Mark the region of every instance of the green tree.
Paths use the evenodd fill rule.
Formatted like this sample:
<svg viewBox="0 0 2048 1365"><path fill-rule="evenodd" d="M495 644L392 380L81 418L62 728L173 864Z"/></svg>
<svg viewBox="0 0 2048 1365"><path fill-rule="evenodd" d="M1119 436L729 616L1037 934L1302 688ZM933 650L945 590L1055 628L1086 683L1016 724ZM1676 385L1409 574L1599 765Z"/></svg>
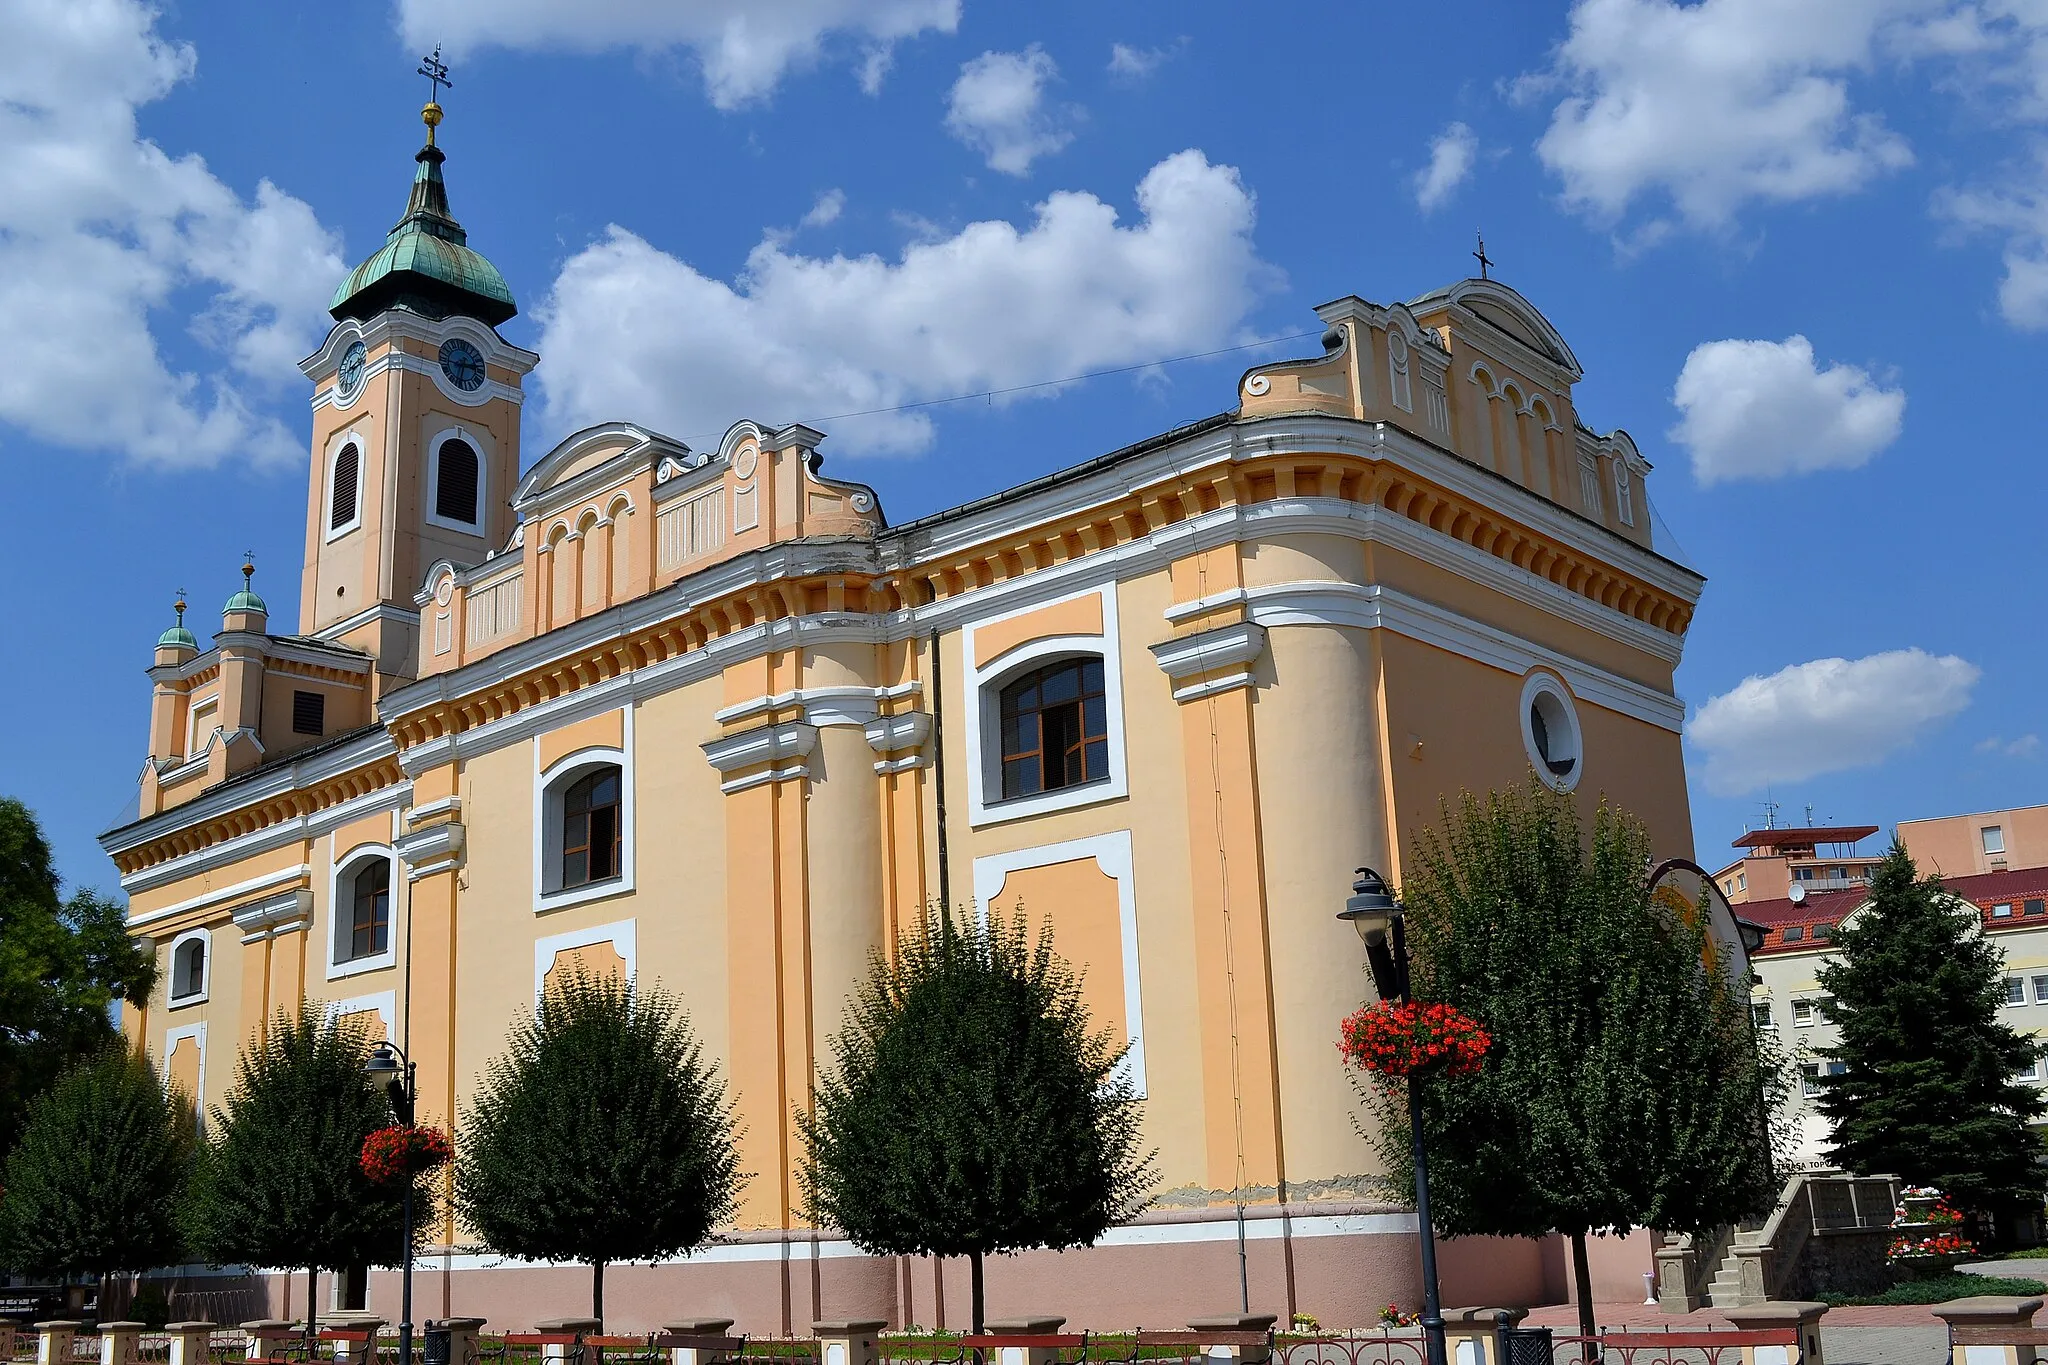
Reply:
<svg viewBox="0 0 2048 1365"><path fill-rule="evenodd" d="M126 935L124 906L85 889L63 898L50 850L32 813L17 799L0 797L0 1152L12 1149L29 1103L71 1066L97 1053L115 1037L110 1008L116 1000L146 1001L156 979L155 957L149 946Z"/></svg>
<svg viewBox="0 0 2048 1365"><path fill-rule="evenodd" d="M398 1263L403 1251L402 1186L373 1183L359 1164L362 1146L368 1135L397 1121L384 1088L370 1084L364 1069L372 1044L363 1028L303 1001L296 1011L278 1010L262 1038L251 1040L238 1059L235 1083L211 1116L211 1133L197 1153L186 1211L187 1233L193 1247L207 1262L305 1268L309 1309L317 1302L318 1271ZM433 1222L432 1181L424 1176L415 1183L415 1237Z"/></svg>
<svg viewBox="0 0 2048 1365"><path fill-rule="evenodd" d="M1919 877L1906 850L1895 841L1876 871L1867 902L1835 931L1836 955L1819 969L1823 1015L1839 1029L1839 1042L1820 1054L1844 1064L1843 1072L1824 1079L1818 1106L1833 1125L1832 1157L1852 1172L1895 1174L1914 1184L1938 1186L1967 1208L1999 1213L2026 1202L2038 1209L2044 1186L2041 1143L2026 1127L2045 1108L2040 1090L2012 1078L2042 1056L2043 1048L2002 1021L2005 967L2001 949L1986 937L1978 908L1943 890L1938 876Z"/></svg>
<svg viewBox="0 0 2048 1365"><path fill-rule="evenodd" d="M603 1321L604 1268L610 1262L652 1260L698 1249L734 1214L741 1185L732 1120L721 1081L705 1059L678 1001L661 989L579 972L546 991L537 1009L516 1022L505 1054L492 1062L461 1131L454 1194L460 1215L491 1249L508 1256L588 1262L592 1267L592 1316Z"/></svg>
<svg viewBox="0 0 2048 1365"><path fill-rule="evenodd" d="M984 1327L984 1256L1028 1249L1086 1246L1142 1209L1153 1179L1152 1154L1139 1152L1141 1106L1119 1064L1123 1054L1106 1032L1091 1032L1078 976L1051 951L1049 932L1029 938L1021 914L984 923L933 910L921 935L905 939L894 962L876 957L832 1045L835 1067L818 1083L813 1111L798 1115L807 1150L800 1176L814 1219L839 1229L871 1254L967 1256L971 1267L973 1329Z"/></svg>
<svg viewBox="0 0 2048 1365"><path fill-rule="evenodd" d="M104 1291L110 1273L142 1271L181 1261L184 1252L177 1215L196 1136L187 1098L165 1089L147 1060L114 1043L68 1072L29 1107L19 1141L8 1156L0 1186L0 1263L20 1273L51 1276L94 1275Z"/></svg>
<svg viewBox="0 0 2048 1365"><path fill-rule="evenodd" d="M1551 791L1532 775L1525 786L1443 806L1441 826L1415 838L1404 893L1417 999L1448 1003L1483 1023L1494 1041L1479 1075L1424 1083L1423 1108L1434 1222L1448 1235L1544 1236L1554 1230L1570 1237L1583 1332L1594 1331L1585 1238L1638 1227L1692 1233L1760 1214L1775 1203L1767 1115L1783 1090L1782 1070L1750 1027L1746 990L1713 965L1705 907L1659 904L1646 887L1651 847L1642 823L1602 802L1586 841L1572 797ZM1377 1120L1373 1138L1399 1187L1414 1190L1405 1090L1360 1080Z"/></svg>

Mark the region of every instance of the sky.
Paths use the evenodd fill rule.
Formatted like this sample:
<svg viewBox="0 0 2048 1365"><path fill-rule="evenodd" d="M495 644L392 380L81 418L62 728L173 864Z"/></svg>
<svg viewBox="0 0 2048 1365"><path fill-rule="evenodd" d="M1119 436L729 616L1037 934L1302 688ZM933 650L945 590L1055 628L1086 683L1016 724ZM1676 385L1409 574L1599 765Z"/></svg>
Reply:
<svg viewBox="0 0 2048 1365"><path fill-rule="evenodd" d="M520 301L505 336L542 354L523 418L526 463L581 424L625 417L706 447L741 417L824 429L827 474L873 484L895 522L941 509L1231 407L1237 375L1257 360L1314 352L1315 304L1349 294L1392 303L1472 273L1474 244L1561 329L1586 369L1574 402L1587 425L1629 431L1649 460L1660 547L1709 579L1678 675L1697 849L1709 865L1775 800L1780 821L1883 823L2043 800L2043 600L2035 541L2047 486L2038 413L2048 329L2048 0L1476 0L1464 5L1331 4L1310 22L1256 23L1244 6L1176 0L1001 5L979 0L344 0L326 5L0 0L0 573L12 619L0 788L36 809L71 885L116 886L94 838L130 805L147 743L150 650L182 586L203 639L251 550L279 629L292 629L306 500L309 389L295 363L321 343L332 287L398 219L421 138L419 57L439 44L454 73L440 137L453 209Z"/></svg>

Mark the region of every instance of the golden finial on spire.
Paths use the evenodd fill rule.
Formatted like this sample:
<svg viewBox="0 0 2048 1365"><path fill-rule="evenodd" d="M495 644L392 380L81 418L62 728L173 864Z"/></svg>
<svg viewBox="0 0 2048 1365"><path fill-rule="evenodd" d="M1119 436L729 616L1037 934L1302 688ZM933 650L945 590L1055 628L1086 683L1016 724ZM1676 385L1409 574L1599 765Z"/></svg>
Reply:
<svg viewBox="0 0 2048 1365"><path fill-rule="evenodd" d="M253 562L254 554L253 550L245 550L244 557L244 562L241 568L245 581L245 591L251 588L255 567Z"/></svg>
<svg viewBox="0 0 2048 1365"><path fill-rule="evenodd" d="M423 59L417 74L428 77L430 82L430 100L422 107L421 118L427 129L427 144L433 147L435 140L435 130L442 120L444 111L438 102L438 91L444 85L452 88L452 81L449 77L447 65L441 61L441 48L438 43L433 53Z"/></svg>
<svg viewBox="0 0 2048 1365"><path fill-rule="evenodd" d="M187 609L186 592L182 587L176 590L176 599L174 603L174 608L176 615L176 624L182 628L184 614Z"/></svg>

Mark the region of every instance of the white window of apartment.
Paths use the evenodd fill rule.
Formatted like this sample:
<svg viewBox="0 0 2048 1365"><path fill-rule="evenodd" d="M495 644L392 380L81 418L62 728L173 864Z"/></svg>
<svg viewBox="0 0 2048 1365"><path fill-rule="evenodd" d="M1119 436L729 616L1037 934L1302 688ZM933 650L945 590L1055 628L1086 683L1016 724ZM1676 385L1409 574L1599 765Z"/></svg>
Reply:
<svg viewBox="0 0 2048 1365"><path fill-rule="evenodd" d="M1821 1071L1819 1063L1804 1063L1799 1066L1802 1096L1809 1098L1817 1097L1822 1093Z"/></svg>
<svg viewBox="0 0 2048 1365"><path fill-rule="evenodd" d="M1811 999L1797 999L1792 1002L1792 1019L1795 1027L1811 1027L1816 1021L1815 1001Z"/></svg>
<svg viewBox="0 0 2048 1365"><path fill-rule="evenodd" d="M1992 916L1996 919L2011 918L2015 909L2011 903L1997 903L1992 906Z"/></svg>
<svg viewBox="0 0 2048 1365"><path fill-rule="evenodd" d="M2014 1073L2012 1080L2023 1083L2038 1083L2041 1079L2042 1063L2037 1061Z"/></svg>
<svg viewBox="0 0 2048 1365"><path fill-rule="evenodd" d="M2035 1004L2048 1004L2048 974L2033 976L2033 985Z"/></svg>
<svg viewBox="0 0 2048 1365"><path fill-rule="evenodd" d="M1752 1003L1752 1011L1753 1021L1756 1027L1761 1030L1772 1030L1776 1027L1771 1005L1769 1001L1758 1001Z"/></svg>
<svg viewBox="0 0 2048 1365"><path fill-rule="evenodd" d="M1746 883L1746 873L1739 873L1736 880L1738 890L1746 893L1747 888Z"/></svg>
<svg viewBox="0 0 2048 1365"><path fill-rule="evenodd" d="M1980 834L1983 852L1988 856L2004 854L2005 848L2002 827L1998 826L1981 827Z"/></svg>
<svg viewBox="0 0 2048 1365"><path fill-rule="evenodd" d="M2008 977L2005 981L2006 1006L2020 1006L2027 1004L2026 985L2024 978Z"/></svg>

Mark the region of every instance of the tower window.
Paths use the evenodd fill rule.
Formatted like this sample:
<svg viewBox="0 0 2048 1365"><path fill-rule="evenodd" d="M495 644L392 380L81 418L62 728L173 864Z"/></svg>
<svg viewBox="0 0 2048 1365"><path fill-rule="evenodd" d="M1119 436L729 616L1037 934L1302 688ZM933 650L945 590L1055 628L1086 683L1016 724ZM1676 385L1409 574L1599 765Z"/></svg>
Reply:
<svg viewBox="0 0 2048 1365"><path fill-rule="evenodd" d="M618 767L606 766L591 771L568 787L562 797L561 855L559 888L565 890L615 878L621 875L621 773Z"/></svg>
<svg viewBox="0 0 2048 1365"><path fill-rule="evenodd" d="M435 513L441 519L472 525L478 523L479 458L475 449L462 439L451 439L441 443L436 456L435 487Z"/></svg>
<svg viewBox="0 0 2048 1365"><path fill-rule="evenodd" d="M1098 781L1108 777L1108 752L1103 662L1098 658L1070 659L1035 670L1005 687L1000 696L1002 751L1002 798L1007 799Z"/></svg>
<svg viewBox="0 0 2048 1365"><path fill-rule="evenodd" d="M389 946L391 865L388 858L380 857L365 863L352 880L350 932L345 960L353 960L377 956L386 952Z"/></svg>
<svg viewBox="0 0 2048 1365"><path fill-rule="evenodd" d="M182 939L175 947L172 957L170 997L173 1001L185 1001L202 995L206 990L207 942L204 934Z"/></svg>
<svg viewBox="0 0 2048 1365"><path fill-rule="evenodd" d="M324 694L300 690L293 693L292 729L295 734L318 735L324 733Z"/></svg>
<svg viewBox="0 0 2048 1365"><path fill-rule="evenodd" d="M355 522L357 514L357 498L360 469L360 454L356 443L350 442L344 446L336 458L333 469L330 505L330 530L339 531Z"/></svg>

